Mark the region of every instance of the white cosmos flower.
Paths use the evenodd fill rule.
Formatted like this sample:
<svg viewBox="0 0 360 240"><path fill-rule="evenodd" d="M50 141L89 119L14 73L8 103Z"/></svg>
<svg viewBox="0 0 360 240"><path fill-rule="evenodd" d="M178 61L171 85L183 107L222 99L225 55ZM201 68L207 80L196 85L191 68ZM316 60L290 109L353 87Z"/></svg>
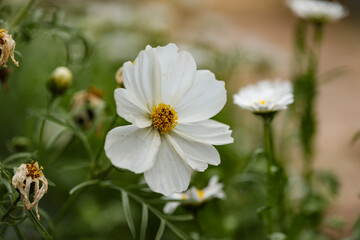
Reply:
<svg viewBox="0 0 360 240"><path fill-rule="evenodd" d="M288 4L292 11L298 16L302 18L310 21L319 22L332 22L340 19L348 15L347 9L340 4L336 2L331 2L320 0L288 0Z"/></svg>
<svg viewBox="0 0 360 240"><path fill-rule="evenodd" d="M258 84L250 85L240 89L238 93L234 95L233 99L235 104L236 104L242 108L249 110L256 113L262 113L275 112L284 109L286 109L288 105L294 102L294 99L292 87L292 83L288 81L283 81L277 80L273 81L266 80L256 83Z"/></svg>
<svg viewBox="0 0 360 240"><path fill-rule="evenodd" d="M226 196L223 190L224 184L217 181L219 180L218 176L213 176L210 180L208 186L201 190L194 187L190 188L190 189L183 193L175 193L170 196L166 197L165 198L165 199L174 200L187 200L195 202L195 204L199 204L198 205L215 198L224 199ZM167 214L172 214L180 204L182 203L178 202L173 201L175 202L169 202L165 204L163 211Z"/></svg>
<svg viewBox="0 0 360 240"><path fill-rule="evenodd" d="M185 51L179 51L175 44L170 44L166 46L154 48L147 46L145 50L141 51L134 62L126 62L123 67L123 75L125 88L116 89L114 95L117 107L117 113L132 124L115 128L107 134L105 145L105 151L112 164L120 168L127 169L136 173L144 173L145 180L152 190L166 195L185 191L188 187L191 175L191 169L198 171L204 171L209 165L220 165L220 157L214 145L233 143L229 126L209 119L218 113L226 103L226 93L224 82L216 80L214 74L206 70L197 70L196 64L191 54Z"/></svg>

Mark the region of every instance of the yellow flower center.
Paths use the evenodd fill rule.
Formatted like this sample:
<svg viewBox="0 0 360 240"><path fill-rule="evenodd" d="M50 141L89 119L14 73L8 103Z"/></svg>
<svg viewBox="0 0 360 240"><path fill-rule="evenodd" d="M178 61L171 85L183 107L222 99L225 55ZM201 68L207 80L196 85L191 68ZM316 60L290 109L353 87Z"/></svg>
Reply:
<svg viewBox="0 0 360 240"><path fill-rule="evenodd" d="M265 100L261 100L263 101L260 101L260 104L264 105L266 101Z"/></svg>
<svg viewBox="0 0 360 240"><path fill-rule="evenodd" d="M204 192L201 190L197 189L198 197L199 195L200 200L202 200L204 196Z"/></svg>
<svg viewBox="0 0 360 240"><path fill-rule="evenodd" d="M5 43L5 40L2 38L4 38L4 34L2 33L6 33L7 34L8 33L7 30L3 29L0 29L0 43L3 44Z"/></svg>
<svg viewBox="0 0 360 240"><path fill-rule="evenodd" d="M42 167L43 166L39 167L38 162L31 161L31 163L30 164L26 164L28 171L26 177L31 176L33 180L34 179L38 178L42 175L42 171L40 171L44 168Z"/></svg>
<svg viewBox="0 0 360 240"><path fill-rule="evenodd" d="M178 118L177 113L170 105L166 105L166 104L161 103L156 106L155 104L153 108L152 109L151 116L150 116L152 120L152 124L161 134L166 133L170 130L173 130L177 123Z"/></svg>

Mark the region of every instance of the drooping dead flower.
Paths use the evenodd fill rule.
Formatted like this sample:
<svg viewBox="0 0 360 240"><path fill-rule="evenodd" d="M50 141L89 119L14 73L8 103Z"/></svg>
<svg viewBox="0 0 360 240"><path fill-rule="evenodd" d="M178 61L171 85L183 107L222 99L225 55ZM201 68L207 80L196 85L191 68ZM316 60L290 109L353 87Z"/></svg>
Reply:
<svg viewBox="0 0 360 240"><path fill-rule="evenodd" d="M103 99L103 92L95 87L91 87L85 91L80 91L75 94L72 100L71 113L74 117L75 121L82 127L85 129L90 129L93 124L98 117L100 117L103 110L105 106L105 103Z"/></svg>
<svg viewBox="0 0 360 240"><path fill-rule="evenodd" d="M14 55L15 46L16 44L12 37L8 32L8 31L4 29L0 29L0 66L1 66L5 65L8 61L9 56L10 57L13 63L18 67L19 65L18 61L15 60Z"/></svg>
<svg viewBox="0 0 360 240"><path fill-rule="evenodd" d="M33 161L29 164L21 164L12 179L13 186L19 190L23 201L24 207L27 210L31 210L34 206L38 218L40 221L40 216L38 212L38 205L40 200L44 195L47 191L48 187L48 183L42 171L43 167L39 167L38 162L33 163ZM32 183L34 183L34 191L33 202L30 201L30 191ZM41 181L41 187L39 186Z"/></svg>

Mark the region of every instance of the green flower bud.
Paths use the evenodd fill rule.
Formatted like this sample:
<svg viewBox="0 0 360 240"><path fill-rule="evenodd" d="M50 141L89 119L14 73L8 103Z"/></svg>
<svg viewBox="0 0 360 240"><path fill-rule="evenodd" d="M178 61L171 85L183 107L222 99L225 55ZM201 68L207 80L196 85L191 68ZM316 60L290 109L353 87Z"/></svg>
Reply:
<svg viewBox="0 0 360 240"><path fill-rule="evenodd" d="M30 145L30 140L28 138L19 136L20 137L14 137L11 142L11 145L12 149L16 152L23 152L27 151Z"/></svg>
<svg viewBox="0 0 360 240"><path fill-rule="evenodd" d="M72 73L70 69L66 67L62 66L63 67L57 67L52 73L50 77L47 82L47 87L50 92L55 96L58 96L63 94L70 86L72 82Z"/></svg>

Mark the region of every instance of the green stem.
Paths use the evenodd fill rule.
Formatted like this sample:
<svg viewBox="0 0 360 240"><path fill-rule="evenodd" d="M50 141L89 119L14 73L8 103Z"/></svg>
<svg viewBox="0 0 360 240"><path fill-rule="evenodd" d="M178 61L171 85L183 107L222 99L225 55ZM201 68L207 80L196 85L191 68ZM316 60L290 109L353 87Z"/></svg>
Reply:
<svg viewBox="0 0 360 240"><path fill-rule="evenodd" d="M35 0L29 0L27 3L20 11L16 16L13 22L12 23L12 28L15 28L22 20L26 15L31 6L34 4Z"/></svg>
<svg viewBox="0 0 360 240"><path fill-rule="evenodd" d="M267 163L267 175L266 198L266 206L268 207L267 216L267 230L269 235L275 231L283 231L285 227L286 219L285 220L286 215L285 198L285 188L287 181L287 177L284 168L281 163L276 160L272 132L271 123L276 113L269 113L263 115L264 133L264 140Z"/></svg>
<svg viewBox="0 0 360 240"><path fill-rule="evenodd" d="M39 137L38 154L38 158L41 159L43 152L44 148L43 143L44 127L45 129L46 118L42 119L40 130ZM48 101L46 109L46 113L49 113L51 106L55 99L55 97L51 96L50 100Z"/></svg>
<svg viewBox="0 0 360 240"><path fill-rule="evenodd" d="M272 181L273 179L272 172L272 168L274 165L274 157L272 137L271 128L271 123L272 117L267 116L263 114L264 132L264 139L266 155L267 165L267 173L266 178L267 176L266 195L266 207L268 207L266 218L266 226L268 234L270 234L274 232L274 228L273 209L275 201L276 195L275 197L275 192L271 191L273 190L273 184L276 184Z"/></svg>
<svg viewBox="0 0 360 240"><path fill-rule="evenodd" d="M20 193L19 195L9 208L3 216L1 220L2 223L6 218L16 206L21 197Z"/></svg>
<svg viewBox="0 0 360 240"><path fill-rule="evenodd" d="M97 179L103 179L110 173L112 169L112 165L101 172L97 174L96 173L96 168L97 170L99 160L104 149L104 146L106 137L104 136L101 146L98 151L96 156L93 161L90 167L89 174L89 178L90 180ZM71 197L67 199L60 209L58 213L56 215L54 219L54 225L57 225L65 214L66 214L73 204L81 195L83 193L86 191L87 187L84 188L74 193ZM107 132L111 130L114 126L118 117L116 113L108 128Z"/></svg>
<svg viewBox="0 0 360 240"><path fill-rule="evenodd" d="M101 145L90 167L90 179L94 179L94 176L99 164L100 158L104 150L104 148L106 137L104 137L102 141ZM115 114L106 132L106 133L110 131L115 126L118 116L116 113Z"/></svg>

